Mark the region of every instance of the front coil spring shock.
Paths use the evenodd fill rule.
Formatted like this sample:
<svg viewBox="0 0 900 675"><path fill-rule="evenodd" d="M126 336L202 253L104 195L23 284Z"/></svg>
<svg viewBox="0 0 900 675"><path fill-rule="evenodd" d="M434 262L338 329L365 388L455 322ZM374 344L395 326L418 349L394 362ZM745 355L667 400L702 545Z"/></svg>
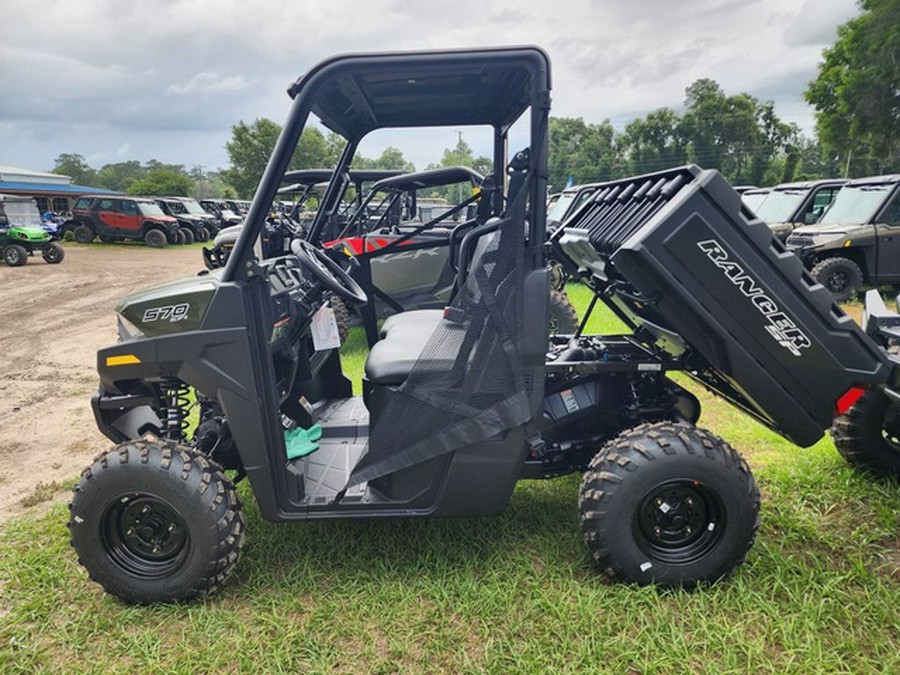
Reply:
<svg viewBox="0 0 900 675"><path fill-rule="evenodd" d="M187 417L191 403L189 395L191 389L178 378L168 378L161 383L160 416L163 425L162 436L169 439L178 441L185 440L188 424Z"/></svg>

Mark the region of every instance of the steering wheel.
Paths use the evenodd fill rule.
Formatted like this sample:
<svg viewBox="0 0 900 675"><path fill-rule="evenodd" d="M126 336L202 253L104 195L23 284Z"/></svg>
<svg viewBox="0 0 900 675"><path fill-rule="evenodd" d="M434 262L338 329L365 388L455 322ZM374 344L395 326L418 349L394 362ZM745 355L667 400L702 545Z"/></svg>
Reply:
<svg viewBox="0 0 900 675"><path fill-rule="evenodd" d="M364 305L369 301L366 293L358 283L323 251L307 241L302 239L294 239L291 243L291 250L299 260L302 266L311 272L326 288L349 302L358 305Z"/></svg>

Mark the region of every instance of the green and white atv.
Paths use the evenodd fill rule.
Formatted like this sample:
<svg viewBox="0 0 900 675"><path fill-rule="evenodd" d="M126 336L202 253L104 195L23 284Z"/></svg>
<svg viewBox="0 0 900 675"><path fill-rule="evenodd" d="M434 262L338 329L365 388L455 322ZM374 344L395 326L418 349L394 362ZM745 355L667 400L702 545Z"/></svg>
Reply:
<svg viewBox="0 0 900 675"><path fill-rule="evenodd" d="M51 241L51 235L39 226L10 222L0 209L0 253L4 262L10 267L23 266L27 261L29 257L39 251L45 262L52 264L60 263L64 258L65 251L57 242Z"/></svg>

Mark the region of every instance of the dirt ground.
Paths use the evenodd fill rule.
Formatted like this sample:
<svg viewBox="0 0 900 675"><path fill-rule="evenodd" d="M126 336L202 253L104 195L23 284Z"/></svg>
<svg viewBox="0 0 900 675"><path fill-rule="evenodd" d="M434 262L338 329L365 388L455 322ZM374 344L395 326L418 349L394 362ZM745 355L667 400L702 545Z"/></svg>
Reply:
<svg viewBox="0 0 900 675"><path fill-rule="evenodd" d="M33 256L25 267L11 268L0 264L0 523L35 506L41 511L49 502L67 500L72 481L92 457L111 444L95 427L89 399L96 388L96 351L117 340L114 306L131 291L177 277L196 274L203 266L199 246L158 249L130 245L92 246L67 245L65 261L52 266Z"/></svg>

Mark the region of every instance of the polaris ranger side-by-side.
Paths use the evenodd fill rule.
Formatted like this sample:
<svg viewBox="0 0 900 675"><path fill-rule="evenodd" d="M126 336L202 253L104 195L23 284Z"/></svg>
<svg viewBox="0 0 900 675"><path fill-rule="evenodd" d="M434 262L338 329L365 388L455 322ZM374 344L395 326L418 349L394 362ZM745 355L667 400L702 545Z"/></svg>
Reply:
<svg viewBox="0 0 900 675"><path fill-rule="evenodd" d="M848 182L841 188L830 207L815 225L798 228L787 238L787 246L801 258L817 280L830 290L838 301L847 300L855 296L863 282L874 284L895 284L900 282L900 174L855 179Z"/></svg>
<svg viewBox="0 0 900 675"><path fill-rule="evenodd" d="M70 506L69 531L80 561L107 591L132 602L170 601L212 594L236 565L245 530L233 480L246 477L263 516L274 521L389 517L486 516L502 512L517 481L583 473L578 505L585 542L600 567L622 580L666 586L692 586L722 578L744 559L756 536L760 495L746 462L723 440L696 427L701 405L667 375L680 369L802 446L817 441L837 413L848 412L856 428L880 431L884 417L853 415L866 396L893 407L895 362L833 303L829 296L744 208L736 194L717 173L688 167L610 184L598 190L551 242L571 269L634 329L625 335L548 336L549 276L545 208L550 81L549 58L535 47L352 55L330 59L312 68L289 89L294 104L225 268L130 295L117 307L121 341L98 352L99 390L92 401L98 427L117 444L85 469ZM459 290L447 308L404 312L388 318L366 360L362 396L355 396L318 312L332 294L359 305L371 301L344 268L310 242L294 240L289 254L258 260L253 248L300 136L313 115L347 140L335 174L346 172L361 140L378 128L480 125L493 129L494 212L478 214L459 246ZM529 149L506 159L509 130L516 122L528 126ZM196 431L186 422L192 393L201 412ZM333 180L322 200L325 208L341 197ZM850 438L869 461L875 456Z"/></svg>

